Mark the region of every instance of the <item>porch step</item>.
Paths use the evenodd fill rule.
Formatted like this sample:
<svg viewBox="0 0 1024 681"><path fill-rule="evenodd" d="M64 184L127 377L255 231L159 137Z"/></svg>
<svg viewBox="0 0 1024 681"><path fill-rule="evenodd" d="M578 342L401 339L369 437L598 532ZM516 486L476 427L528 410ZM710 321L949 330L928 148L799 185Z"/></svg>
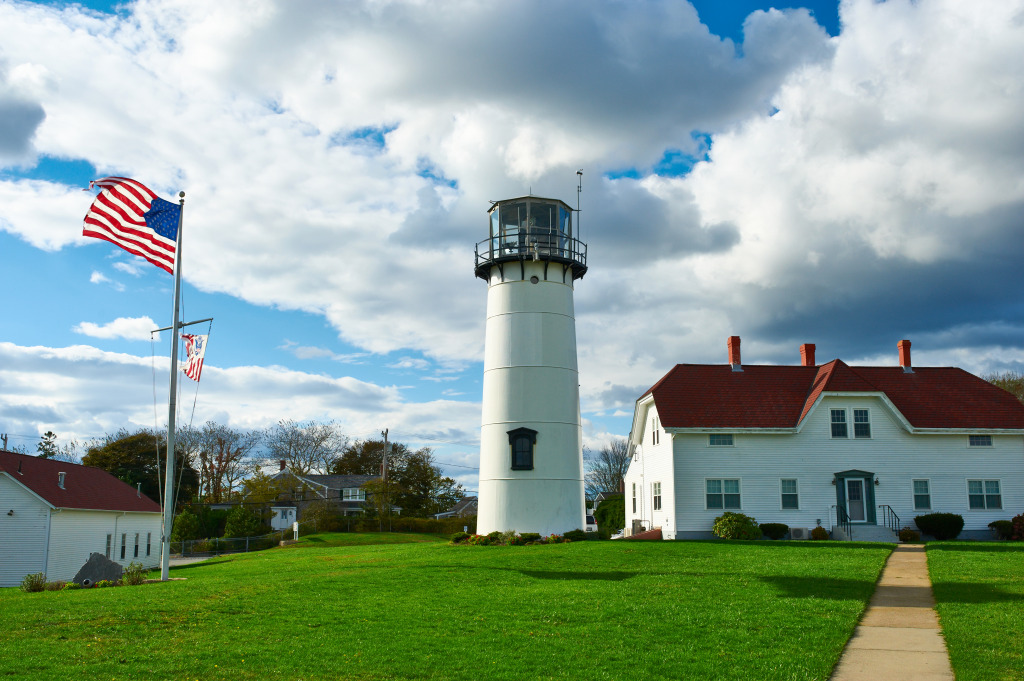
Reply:
<svg viewBox="0 0 1024 681"><path fill-rule="evenodd" d="M894 532L882 525L852 525L852 534L849 538L850 541L879 542L885 542L898 543L898 537Z"/></svg>

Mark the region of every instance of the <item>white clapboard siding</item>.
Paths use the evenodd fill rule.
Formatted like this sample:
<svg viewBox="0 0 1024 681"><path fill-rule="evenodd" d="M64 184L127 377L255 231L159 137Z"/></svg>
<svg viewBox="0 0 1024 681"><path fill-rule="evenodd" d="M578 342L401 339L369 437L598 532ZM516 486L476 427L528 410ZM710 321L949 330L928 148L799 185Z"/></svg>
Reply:
<svg viewBox="0 0 1024 681"><path fill-rule="evenodd" d="M710 478L740 478L742 511L762 522L781 522L793 527L813 527L819 518L825 527L831 527L837 496L832 480L835 473L850 470L873 472L880 483L874 487L875 505L889 504L900 517L902 526L913 526L913 516L930 512L951 512L964 516L964 531L987 531L989 521L1010 518L1024 507L1024 435L992 435L993 447L968 447L968 433L944 434L910 434L875 396L826 396L796 434L734 433L734 447L709 447L707 433L678 433L674 438L676 528L683 533L708 532L721 510L705 508L705 479ZM866 408L870 410L871 439L832 439L829 414L832 408L848 408L848 429L853 435L852 408ZM1001 480L1002 510L971 510L968 503L967 479ZM797 478L800 510L781 510L780 479ZM912 480L929 479L931 490L932 510L914 511Z"/></svg>
<svg viewBox="0 0 1024 681"><path fill-rule="evenodd" d="M72 579L93 552L105 554L107 533L111 535L111 559L125 566L134 561L151 568L160 563L160 514L85 510L73 510L63 509L55 512L51 521L51 540L48 571L51 579ZM146 555L147 532L151 534L150 556ZM135 534L139 535L138 557L135 556ZM122 558L122 535L124 535L124 558Z"/></svg>
<svg viewBox="0 0 1024 681"><path fill-rule="evenodd" d="M648 403L642 432L633 434L642 442L642 457L632 462L625 478L626 528L632 527L633 519L642 520L648 529L661 527L665 539L675 538L676 519L673 512L676 487L673 474L672 437L659 426L656 445L651 420L659 418L653 403ZM661 483L661 510L654 509L654 483ZM637 512L632 511L632 486L635 482L637 489Z"/></svg>
<svg viewBox="0 0 1024 681"><path fill-rule="evenodd" d="M26 574L45 572L47 525L49 507L37 497L22 486L14 482L4 474L0 474L0 587L19 586Z"/></svg>

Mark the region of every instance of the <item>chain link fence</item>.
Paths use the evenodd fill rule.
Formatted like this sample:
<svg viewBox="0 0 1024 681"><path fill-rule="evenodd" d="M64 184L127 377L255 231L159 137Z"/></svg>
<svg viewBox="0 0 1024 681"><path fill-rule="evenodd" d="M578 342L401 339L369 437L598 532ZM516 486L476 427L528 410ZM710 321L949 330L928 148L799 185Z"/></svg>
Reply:
<svg viewBox="0 0 1024 681"><path fill-rule="evenodd" d="M282 542L294 539L296 534L291 527L264 535L251 537L219 538L200 539L171 542L171 554L176 557L206 557L263 550L279 546ZM317 529L317 522L313 520L299 522L299 535L315 533Z"/></svg>

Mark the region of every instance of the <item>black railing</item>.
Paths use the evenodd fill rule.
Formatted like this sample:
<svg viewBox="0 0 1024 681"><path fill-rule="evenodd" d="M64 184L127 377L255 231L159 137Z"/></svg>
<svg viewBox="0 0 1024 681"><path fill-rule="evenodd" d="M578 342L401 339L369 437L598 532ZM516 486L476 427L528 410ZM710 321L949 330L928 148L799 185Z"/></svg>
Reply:
<svg viewBox="0 0 1024 681"><path fill-rule="evenodd" d="M476 276L487 280L492 265L515 261L528 261L533 260L557 263L571 267L574 280L580 278L586 273L587 246L583 242L564 233L550 230L535 230L525 229L518 232L489 238L476 244L475 253L475 268Z"/></svg>
<svg viewBox="0 0 1024 681"><path fill-rule="evenodd" d="M899 532L901 528L901 521L899 517L889 505L879 505L878 508L882 510L883 522L884 526L895 533Z"/></svg>
<svg viewBox="0 0 1024 681"><path fill-rule="evenodd" d="M832 506L836 511L836 524L843 529L848 540L852 540L853 536L852 529L852 523L844 506L837 505Z"/></svg>

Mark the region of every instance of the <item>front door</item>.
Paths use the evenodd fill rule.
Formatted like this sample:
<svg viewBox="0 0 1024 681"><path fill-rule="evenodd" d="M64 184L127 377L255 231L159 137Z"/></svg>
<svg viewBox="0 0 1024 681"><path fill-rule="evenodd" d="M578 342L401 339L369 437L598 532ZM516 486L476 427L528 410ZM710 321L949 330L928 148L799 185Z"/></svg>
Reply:
<svg viewBox="0 0 1024 681"><path fill-rule="evenodd" d="M846 489L847 513L851 522L866 522L866 508L864 496L864 479L860 478L845 478Z"/></svg>

